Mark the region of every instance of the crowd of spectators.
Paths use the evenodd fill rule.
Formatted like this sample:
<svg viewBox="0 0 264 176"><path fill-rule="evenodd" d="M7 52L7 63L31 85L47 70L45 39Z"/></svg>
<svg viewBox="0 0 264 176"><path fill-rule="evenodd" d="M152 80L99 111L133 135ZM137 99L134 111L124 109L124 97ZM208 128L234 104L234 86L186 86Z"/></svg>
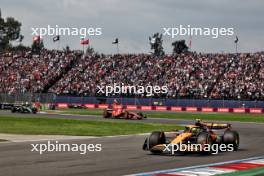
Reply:
<svg viewBox="0 0 264 176"><path fill-rule="evenodd" d="M10 53L1 56L0 61L0 92L10 93L25 92L51 92L59 95L98 96L98 86L103 86L117 84L121 84L137 86L145 86L149 85L156 86L168 86L168 93L163 96L175 98L190 98L233 99L252 99L257 100L264 99L264 53L234 54L203 54L194 52L175 55L165 55L161 57L156 57L149 54L138 54L98 55L80 56L73 52L68 53L56 51L51 51L45 50L39 55L34 55L29 51L14 55ZM64 71L67 66L68 70Z"/></svg>
<svg viewBox="0 0 264 176"><path fill-rule="evenodd" d="M219 80L218 80L211 93L211 97L215 98L242 99L254 99L252 100L264 99L264 53L255 53L253 54L241 54L237 57L233 58L232 62L228 69Z"/></svg>
<svg viewBox="0 0 264 176"><path fill-rule="evenodd" d="M73 53L67 53L63 52L46 50L42 50L40 54L34 54L29 50L25 50L23 51L14 53L12 52L7 52L1 55L0 60L0 93L14 94L18 93L35 92L42 92L51 85L50 84L60 78L65 71L66 68L70 68L74 60L77 60L77 55Z"/></svg>

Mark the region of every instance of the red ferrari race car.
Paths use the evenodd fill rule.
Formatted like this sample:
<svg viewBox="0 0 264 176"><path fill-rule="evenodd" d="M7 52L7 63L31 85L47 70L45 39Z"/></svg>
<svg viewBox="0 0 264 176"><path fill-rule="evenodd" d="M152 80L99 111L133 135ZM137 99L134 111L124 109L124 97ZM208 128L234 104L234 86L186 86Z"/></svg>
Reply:
<svg viewBox="0 0 264 176"><path fill-rule="evenodd" d="M143 113L139 112L140 113L136 112L130 112L124 109L121 109L120 112L116 113L117 112L112 109L105 109L103 115L104 118L110 118L123 119L140 120L146 118L146 115L143 115Z"/></svg>
<svg viewBox="0 0 264 176"><path fill-rule="evenodd" d="M128 111L118 104L116 100L115 99L112 105L112 109L105 109L103 115L104 118L112 118L123 119L140 120L146 118L146 116L139 112L140 113L134 112L130 112Z"/></svg>

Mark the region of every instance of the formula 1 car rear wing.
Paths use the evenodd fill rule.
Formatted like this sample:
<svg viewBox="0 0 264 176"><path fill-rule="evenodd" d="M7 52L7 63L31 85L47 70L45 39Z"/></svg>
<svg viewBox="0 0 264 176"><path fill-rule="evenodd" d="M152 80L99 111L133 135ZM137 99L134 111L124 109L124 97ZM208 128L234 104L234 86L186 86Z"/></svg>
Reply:
<svg viewBox="0 0 264 176"><path fill-rule="evenodd" d="M227 123L222 123L206 122L202 122L201 120L197 120L196 125L198 126L202 126L206 127L210 129L230 129L232 127L231 124Z"/></svg>
<svg viewBox="0 0 264 176"><path fill-rule="evenodd" d="M231 124L226 124L212 123L206 123L206 126L210 129L226 129L231 128Z"/></svg>

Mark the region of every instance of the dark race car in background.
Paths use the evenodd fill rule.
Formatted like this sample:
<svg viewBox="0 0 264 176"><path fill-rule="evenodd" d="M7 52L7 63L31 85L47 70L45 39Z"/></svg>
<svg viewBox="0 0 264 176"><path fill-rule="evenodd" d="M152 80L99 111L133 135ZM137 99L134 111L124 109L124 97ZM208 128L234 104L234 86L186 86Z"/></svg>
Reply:
<svg viewBox="0 0 264 176"><path fill-rule="evenodd" d="M38 109L34 106L30 104L16 104L12 107L11 112L14 113L31 113L36 114L38 111Z"/></svg>
<svg viewBox="0 0 264 176"><path fill-rule="evenodd" d="M69 103L68 108L73 109L86 109L86 107L84 105L80 104L70 104Z"/></svg>

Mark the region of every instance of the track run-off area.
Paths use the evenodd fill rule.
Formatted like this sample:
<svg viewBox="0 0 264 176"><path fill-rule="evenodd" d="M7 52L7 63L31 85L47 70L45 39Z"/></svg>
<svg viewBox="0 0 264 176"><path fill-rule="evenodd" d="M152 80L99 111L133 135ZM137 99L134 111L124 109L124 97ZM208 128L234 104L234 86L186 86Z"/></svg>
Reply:
<svg viewBox="0 0 264 176"><path fill-rule="evenodd" d="M73 138L69 139L58 139L59 142L74 144L102 144L102 151L98 152L89 152L84 155L74 152L48 152L41 155L36 152L31 152L31 144L41 143L38 140L18 142L4 142L0 143L0 165L1 171L0 175L26 175L61 175L65 176L72 175L122 175L126 175L149 172L189 167L200 165L205 165L214 163L225 162L263 156L264 152L263 144L264 142L264 123L246 122L229 122L234 126L232 127L240 133L240 149L235 152L223 152L216 155L206 155L194 154L170 156L171 155L154 155L148 152L142 150L142 145L145 139L148 134L125 135L101 137ZM78 119L80 120L117 122L125 120L108 119L104 119L98 116L90 115L54 114L40 114L34 115L26 114L15 114L15 116L23 118L28 117L36 117L66 119ZM152 123L167 124L184 125L193 123L194 121L186 120L159 118L150 118L140 121L128 121L132 123ZM10 115L8 111L1 111L0 117Z"/></svg>

